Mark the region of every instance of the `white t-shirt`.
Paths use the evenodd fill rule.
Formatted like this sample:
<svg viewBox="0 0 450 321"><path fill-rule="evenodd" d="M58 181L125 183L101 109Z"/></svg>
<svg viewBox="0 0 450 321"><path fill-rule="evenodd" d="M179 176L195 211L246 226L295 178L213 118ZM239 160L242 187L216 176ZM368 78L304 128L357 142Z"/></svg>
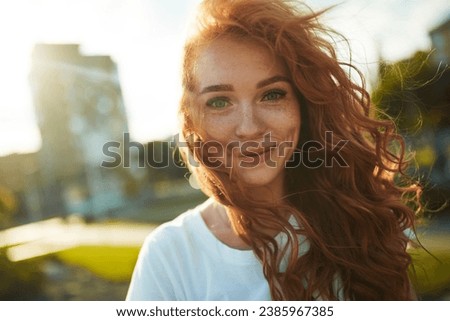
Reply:
<svg viewBox="0 0 450 321"><path fill-rule="evenodd" d="M208 206L211 199L196 208L182 214L173 221L163 224L153 231L146 239L140 253L131 281L126 300L206 300L210 301L229 300L241 301L246 300L271 300L269 286L263 274L261 263L251 250L239 250L231 248L218 240L208 228L200 213L203 207Z"/></svg>

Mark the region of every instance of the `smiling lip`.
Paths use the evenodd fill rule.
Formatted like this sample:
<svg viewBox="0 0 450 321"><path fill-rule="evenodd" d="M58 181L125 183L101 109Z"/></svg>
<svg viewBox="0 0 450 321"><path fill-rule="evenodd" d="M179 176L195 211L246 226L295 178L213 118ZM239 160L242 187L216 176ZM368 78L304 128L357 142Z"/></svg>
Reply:
<svg viewBox="0 0 450 321"><path fill-rule="evenodd" d="M251 151L246 151L241 153L240 157L245 158L254 158L262 156L262 155L267 153L271 151L269 150L272 148L264 148L266 149Z"/></svg>
<svg viewBox="0 0 450 321"><path fill-rule="evenodd" d="M239 157L240 160L246 164L252 164L254 165L266 163L270 157L271 149L273 148L266 148L261 150L253 151L247 151L242 153Z"/></svg>
<svg viewBox="0 0 450 321"><path fill-rule="evenodd" d="M273 149L276 148L276 144L270 144L269 146L266 144L261 143L259 144L260 148L250 149L245 149L240 151L239 157L246 158L254 158L259 157L270 152L272 148Z"/></svg>

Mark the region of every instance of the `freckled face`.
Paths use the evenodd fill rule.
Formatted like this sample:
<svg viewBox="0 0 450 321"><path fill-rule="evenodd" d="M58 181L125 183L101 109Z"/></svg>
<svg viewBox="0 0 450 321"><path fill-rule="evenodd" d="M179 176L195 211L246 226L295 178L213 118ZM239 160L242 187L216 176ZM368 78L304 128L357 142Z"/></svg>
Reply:
<svg viewBox="0 0 450 321"><path fill-rule="evenodd" d="M292 154L299 140L300 124L300 107L286 68L281 60L274 57L266 47L256 42L223 38L214 41L201 52L197 60L195 75L197 86L195 111L199 116L194 125L203 142L214 142L208 150L220 160L223 168L225 163L226 169L246 187L268 187L278 196L282 195L285 164ZM218 150L217 146L223 147L222 154Z"/></svg>

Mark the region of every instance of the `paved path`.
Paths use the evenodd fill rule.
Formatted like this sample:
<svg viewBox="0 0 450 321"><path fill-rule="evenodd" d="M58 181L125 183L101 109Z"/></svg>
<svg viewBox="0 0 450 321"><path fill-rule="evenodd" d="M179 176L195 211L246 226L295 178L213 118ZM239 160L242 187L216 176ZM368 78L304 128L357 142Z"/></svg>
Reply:
<svg viewBox="0 0 450 321"><path fill-rule="evenodd" d="M8 247L7 255L11 261L19 261L28 259L53 253L70 248L83 245L118 246L140 246L145 238L157 225L134 223L125 223L121 222L113 223L91 223L87 224L79 220L65 220L61 218L54 218L48 220L24 225L8 229L0 232L0 248L4 247Z"/></svg>

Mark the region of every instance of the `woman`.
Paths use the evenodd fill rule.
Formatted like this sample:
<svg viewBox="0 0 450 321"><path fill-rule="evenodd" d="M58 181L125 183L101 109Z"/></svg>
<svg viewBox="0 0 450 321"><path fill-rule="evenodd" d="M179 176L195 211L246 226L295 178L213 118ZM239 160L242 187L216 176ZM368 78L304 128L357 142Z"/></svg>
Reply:
<svg viewBox="0 0 450 321"><path fill-rule="evenodd" d="M133 300L309 300L317 299L405 300L414 298L407 272L411 259L406 250L408 239L402 231L414 227L415 212L402 199L402 195L418 192L418 186L398 182L406 165L402 139L394 133L393 122L372 119L369 95L363 87L353 83L343 68L353 66L338 61L327 37L330 33L317 20L317 15L285 1L206 0L202 3L198 32L186 43L183 70L183 95L181 103L182 132L190 147L185 158L202 189L210 198L206 203L161 226L148 237L141 251L127 298Z"/></svg>

